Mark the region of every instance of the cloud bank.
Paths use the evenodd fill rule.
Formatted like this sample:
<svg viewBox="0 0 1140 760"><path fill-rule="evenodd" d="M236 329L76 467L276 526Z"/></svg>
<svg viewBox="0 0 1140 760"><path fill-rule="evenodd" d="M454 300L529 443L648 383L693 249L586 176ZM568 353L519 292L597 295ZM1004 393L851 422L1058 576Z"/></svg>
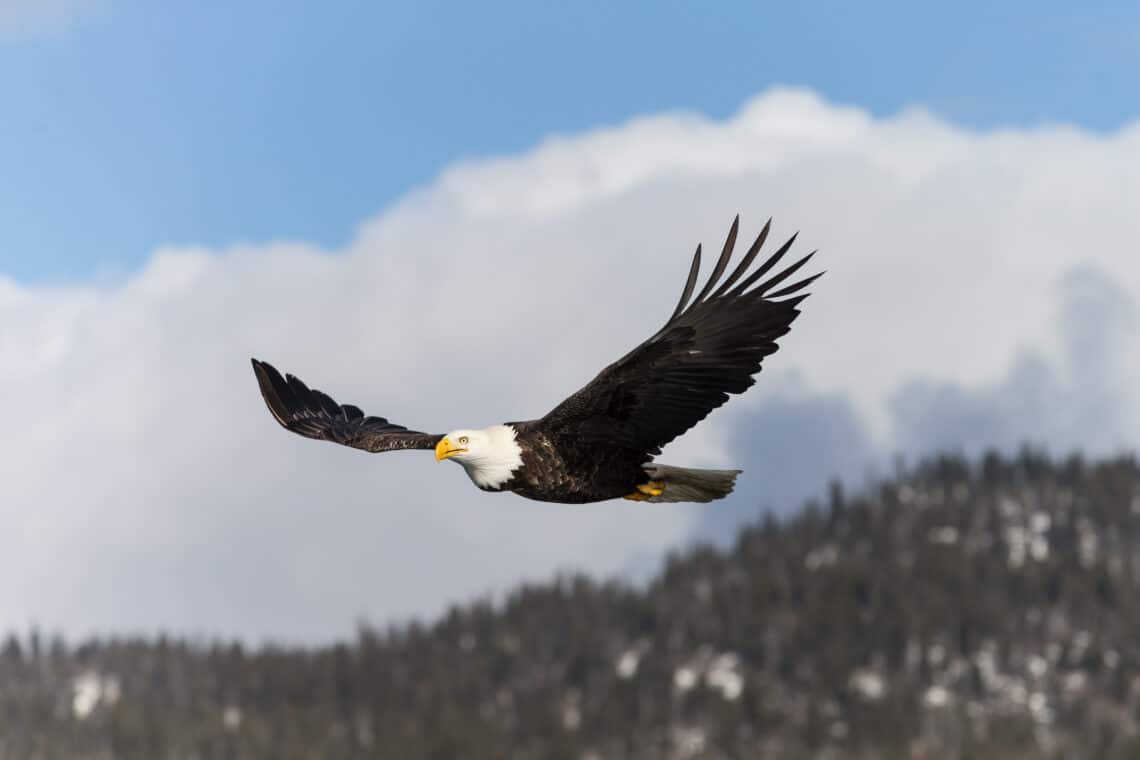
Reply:
<svg viewBox="0 0 1140 760"><path fill-rule="evenodd" d="M966 131L916 109L882 120L798 90L773 90L721 123L692 114L661 114L580 135L552 138L523 155L458 165L362 226L343 251L289 243L158 250L143 269L120 282L28 287L0 276L0 407L8 431L0 439L0 518L8 531L0 583L0 629L38 623L72 633L157 630L313 640L346 634L361 616L378 621L438 613L448 603L569 568L611 573L646 567L667 548L723 531L761 503L784 511L833 473L855 478L896 451L1038 439L1102 451L1136 445L1140 408L1135 303L1140 294L1140 216L1140 125L1101 136L1058 125L1015 131ZM265 413L247 359L265 358L339 398L407 425L435 431L538 416L660 325L673 306L696 241L715 248L738 210L747 236L774 215L774 239L802 229L799 245L829 270L757 384L663 454L665 463L745 467L741 490L726 505L653 505L619 502L571 508L477 492L457 468L413 452L374 456L285 434Z"/></svg>

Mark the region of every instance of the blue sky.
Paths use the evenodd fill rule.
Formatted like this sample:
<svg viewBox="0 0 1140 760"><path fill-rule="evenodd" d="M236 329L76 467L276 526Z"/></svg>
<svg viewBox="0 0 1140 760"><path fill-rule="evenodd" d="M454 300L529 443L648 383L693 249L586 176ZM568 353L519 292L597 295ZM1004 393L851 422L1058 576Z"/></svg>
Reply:
<svg viewBox="0 0 1140 760"><path fill-rule="evenodd" d="M21 1L11 4L9 23L0 28L0 273L26 283L73 281L132 272L159 244L302 240L334 248L351 237L357 224L457 160L516 152L552 134L566 134L648 113L682 108L722 119L772 83L807 86L834 102L855 104L879 116L919 103L959 125L978 127L1065 122L1108 131L1140 114L1140 11L1134 3L1102 3L1080 8L1062 3L720 3L714 9L693 3L322 3L178 4L105 0L52 23L19 24Z"/></svg>

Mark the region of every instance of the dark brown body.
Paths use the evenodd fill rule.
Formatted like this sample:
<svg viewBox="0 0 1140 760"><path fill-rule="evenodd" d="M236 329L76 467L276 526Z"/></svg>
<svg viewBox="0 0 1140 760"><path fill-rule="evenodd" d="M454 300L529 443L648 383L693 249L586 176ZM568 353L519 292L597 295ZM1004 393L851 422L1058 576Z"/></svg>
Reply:
<svg viewBox="0 0 1140 760"><path fill-rule="evenodd" d="M558 440L544 432L536 421L508 423L518 431L516 440L522 450L523 465L513 473L513 477L496 490L509 491L527 498L541 501L565 503L588 503L622 497L634 492L637 486L650 480L642 466L653 458L645 452L628 450L602 445L585 445L580 441Z"/></svg>

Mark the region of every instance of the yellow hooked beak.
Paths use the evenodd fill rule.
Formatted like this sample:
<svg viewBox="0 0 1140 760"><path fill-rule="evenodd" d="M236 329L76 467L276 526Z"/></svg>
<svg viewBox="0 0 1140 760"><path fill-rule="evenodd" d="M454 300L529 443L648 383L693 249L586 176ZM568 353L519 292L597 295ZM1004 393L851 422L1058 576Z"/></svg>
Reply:
<svg viewBox="0 0 1140 760"><path fill-rule="evenodd" d="M435 447L435 457L437 462L451 457L459 453L466 452L467 448L454 446L448 437L443 437Z"/></svg>

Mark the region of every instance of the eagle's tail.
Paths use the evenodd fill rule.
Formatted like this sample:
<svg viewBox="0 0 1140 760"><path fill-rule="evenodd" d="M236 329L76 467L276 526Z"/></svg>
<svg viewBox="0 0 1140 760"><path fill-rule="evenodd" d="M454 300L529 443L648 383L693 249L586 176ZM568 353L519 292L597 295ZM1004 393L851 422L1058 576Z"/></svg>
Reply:
<svg viewBox="0 0 1140 760"><path fill-rule="evenodd" d="M707 502L723 498L733 491L735 480L742 470L724 470L685 468L654 463L644 464L644 469L649 476L655 492L660 488L660 493L650 494L641 489L648 496L645 500L655 503L690 502Z"/></svg>

